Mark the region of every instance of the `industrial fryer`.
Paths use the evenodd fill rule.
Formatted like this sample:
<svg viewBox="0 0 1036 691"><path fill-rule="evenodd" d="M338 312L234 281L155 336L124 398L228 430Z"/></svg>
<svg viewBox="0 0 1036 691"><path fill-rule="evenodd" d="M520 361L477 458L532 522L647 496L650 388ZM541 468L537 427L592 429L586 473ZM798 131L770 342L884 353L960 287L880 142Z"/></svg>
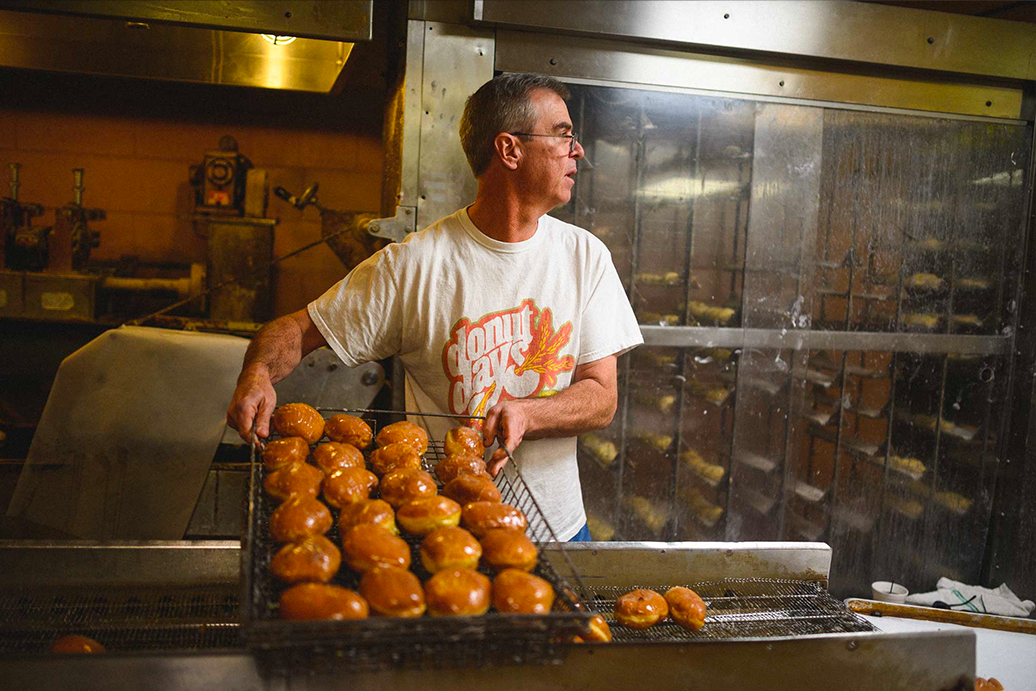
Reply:
<svg viewBox="0 0 1036 691"><path fill-rule="evenodd" d="M663 688L734 686L741 689L807 688L886 689L969 689L974 674L975 640L971 632L938 631L921 634L888 634L847 626L846 609L825 593L832 550L819 543L588 543L570 546L569 556L590 590L599 596L640 586L726 580L723 589L742 594L742 598L716 591L716 634L682 638L662 629L635 636L619 635L612 644L566 644L561 664L502 666L506 661L485 660L485 665L446 669L425 667L361 673L351 670L345 657L337 667L316 675L265 676L252 653L231 641L239 619L230 599L238 584L239 551L235 543L78 544L7 542L0 544L0 675L11 688L163 688L221 689L292 688L447 688L491 686L506 689L595 687L614 690L648 683ZM110 645L108 655L60 657L40 653L40 647L66 632L88 632ZM16 643L9 634L17 629L23 642L27 628L35 632L31 643ZM178 598L187 589L194 589L195 602ZM756 584L754 593L735 582ZM203 640L198 634L202 629L214 632Z"/></svg>

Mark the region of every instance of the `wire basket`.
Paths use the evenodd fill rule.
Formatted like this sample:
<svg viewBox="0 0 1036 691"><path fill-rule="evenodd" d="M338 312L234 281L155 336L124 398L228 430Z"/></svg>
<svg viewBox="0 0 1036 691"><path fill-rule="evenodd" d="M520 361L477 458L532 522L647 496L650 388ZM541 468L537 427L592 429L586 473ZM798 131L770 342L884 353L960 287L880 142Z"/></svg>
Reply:
<svg viewBox="0 0 1036 691"><path fill-rule="evenodd" d="M339 671L372 671L386 669L423 669L561 662L571 639L583 629L590 615L584 611L573 589L557 570L557 564L566 564L567 575L581 585L581 580L512 461L495 479L504 502L522 510L528 522L527 533L540 550L539 560L532 573L552 583L556 597L552 612L542 615L501 614L494 611L475 617L372 618L349 621L298 622L279 619L278 604L281 592L287 588L269 573L269 563L278 546L269 539L268 520L277 504L264 495L262 487L264 469L257 447L253 444L246 524L242 544L241 629L247 646L255 652L265 675L327 674ZM408 412L317 408L325 418L338 412L361 416L377 434L376 421L368 414L422 415ZM431 441L421 464L442 488L433 468L445 455L440 441ZM418 551L422 538L402 533L412 551L412 571L424 582L430 575L422 567ZM330 583L356 590L360 578L344 564ZM327 537L338 545L337 510L329 506L336 519ZM468 420L470 416L436 415ZM558 555L551 560L546 553Z"/></svg>

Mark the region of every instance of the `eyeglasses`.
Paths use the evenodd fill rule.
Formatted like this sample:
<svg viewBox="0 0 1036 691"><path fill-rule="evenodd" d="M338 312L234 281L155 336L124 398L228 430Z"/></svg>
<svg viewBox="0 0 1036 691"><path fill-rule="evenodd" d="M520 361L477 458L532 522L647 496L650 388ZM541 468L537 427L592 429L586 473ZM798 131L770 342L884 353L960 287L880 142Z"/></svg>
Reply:
<svg viewBox="0 0 1036 691"><path fill-rule="evenodd" d="M569 139L569 155L573 154L575 145L578 140L578 135L575 133L565 135L559 134L538 134L522 132L509 132L507 133L516 136L538 137L559 138Z"/></svg>

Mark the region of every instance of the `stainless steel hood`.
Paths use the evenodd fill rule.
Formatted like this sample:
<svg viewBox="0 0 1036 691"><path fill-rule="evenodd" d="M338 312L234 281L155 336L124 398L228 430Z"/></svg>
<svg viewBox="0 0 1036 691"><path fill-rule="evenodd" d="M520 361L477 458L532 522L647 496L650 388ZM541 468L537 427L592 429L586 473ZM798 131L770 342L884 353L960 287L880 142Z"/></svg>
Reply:
<svg viewBox="0 0 1036 691"><path fill-rule="evenodd" d="M331 92L353 48L352 41L371 39L372 0L346 0L318 2L24 2L0 0L0 66L17 68L319 92Z"/></svg>

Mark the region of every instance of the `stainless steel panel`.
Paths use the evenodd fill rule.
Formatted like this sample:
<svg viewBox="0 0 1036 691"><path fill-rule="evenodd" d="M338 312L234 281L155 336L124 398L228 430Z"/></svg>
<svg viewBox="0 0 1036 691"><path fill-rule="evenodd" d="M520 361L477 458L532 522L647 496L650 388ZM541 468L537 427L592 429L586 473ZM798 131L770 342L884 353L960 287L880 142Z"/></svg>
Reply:
<svg viewBox="0 0 1036 691"><path fill-rule="evenodd" d="M1002 118L1033 118L1032 107L1024 105L1024 89L1020 86L995 85L963 80L953 82L927 81L911 76L893 77L882 75L828 72L746 58L707 55L615 41L569 36L561 39L553 35L498 30L496 69L513 72L540 72L563 78L597 79L623 83L688 88L772 98L788 98L839 103Z"/></svg>
<svg viewBox="0 0 1036 691"><path fill-rule="evenodd" d="M402 134L400 197L398 204L411 207L417 207L421 132L425 34L427 29L424 21L408 20L407 25L406 72L404 80L404 108Z"/></svg>
<svg viewBox="0 0 1036 691"><path fill-rule="evenodd" d="M831 548L824 543L808 542L593 542L568 544L566 551L575 569L589 586L595 585L631 588L646 584L678 584L691 579L698 581L725 578L781 578L818 581L827 585L831 560ZM549 554L550 559L559 559L558 554Z"/></svg>
<svg viewBox="0 0 1036 691"><path fill-rule="evenodd" d="M350 54L353 44L305 38L286 44L273 45L258 34L196 29L157 23L142 29L128 28L123 20L50 15L0 10L0 65L18 68L83 73L322 92L330 91Z"/></svg>
<svg viewBox="0 0 1036 691"><path fill-rule="evenodd" d="M24 272L0 271L0 317L12 317L21 316L24 311L23 291L24 279Z"/></svg>
<svg viewBox="0 0 1036 691"><path fill-rule="evenodd" d="M819 206L823 133L823 110L765 103L756 110L750 207L745 258L742 324L748 328L766 328L784 333L810 329L813 298L813 270ZM794 478L788 458L795 452L797 440L803 433L809 351L743 348L738 367L737 404L729 482L726 540L749 534L759 539L781 539L787 496L804 478ZM766 473L744 460L748 457L762 459L774 466Z"/></svg>
<svg viewBox="0 0 1036 691"><path fill-rule="evenodd" d="M476 4L475 19L503 26L532 27L587 34L631 38L724 49L981 75L1023 80L1036 79L1036 34L1024 23L853 2L742 1L735 4L717 1L671 2L660 0L573 0L561 12L551 0L535 0L519 3L502 0L483 0Z"/></svg>
<svg viewBox="0 0 1036 691"><path fill-rule="evenodd" d="M82 541L68 542L0 540L0 584L5 587L24 586L73 586L136 585L236 583L239 579L240 541L130 541L108 542Z"/></svg>
<svg viewBox="0 0 1036 691"><path fill-rule="evenodd" d="M421 228L474 201L477 190L477 183L468 165L460 144L458 127L467 97L493 76L494 39L492 32L443 23L427 22L425 26L424 63L421 80L420 143L417 228Z"/></svg>
<svg viewBox="0 0 1036 691"><path fill-rule="evenodd" d="M354 41L371 39L373 0L291 0L274 3L240 0L230 3L213 0L179 0L175 3L164 2L113 0L58 0L41 2L37 0L5 0L4 7L23 11L65 14L83 17L98 17L141 22L171 23L183 26L312 38L317 39Z"/></svg>
<svg viewBox="0 0 1036 691"><path fill-rule="evenodd" d="M458 688L535 689L566 691L592 683L595 689L622 691L648 686L659 688L735 688L750 691L770 691L776 687L808 690L883 691L892 687L931 691L970 687L975 675L975 635L971 631L947 630L912 634L835 635L826 637L747 642L711 642L707 644L631 644L596 646L573 646L564 665L509 667L504 674L499 668L323 675L288 679L263 676L252 655L237 653L217 655L118 655L74 656L0 661L0 674L12 688L31 689L67 688L135 691L140 688L228 691L252 689L333 689L352 688L396 690L402 688L454 691Z"/></svg>
<svg viewBox="0 0 1036 691"><path fill-rule="evenodd" d="M92 320L96 315L96 306L98 277L82 274L64 274L24 273L23 311L21 316L49 320Z"/></svg>

